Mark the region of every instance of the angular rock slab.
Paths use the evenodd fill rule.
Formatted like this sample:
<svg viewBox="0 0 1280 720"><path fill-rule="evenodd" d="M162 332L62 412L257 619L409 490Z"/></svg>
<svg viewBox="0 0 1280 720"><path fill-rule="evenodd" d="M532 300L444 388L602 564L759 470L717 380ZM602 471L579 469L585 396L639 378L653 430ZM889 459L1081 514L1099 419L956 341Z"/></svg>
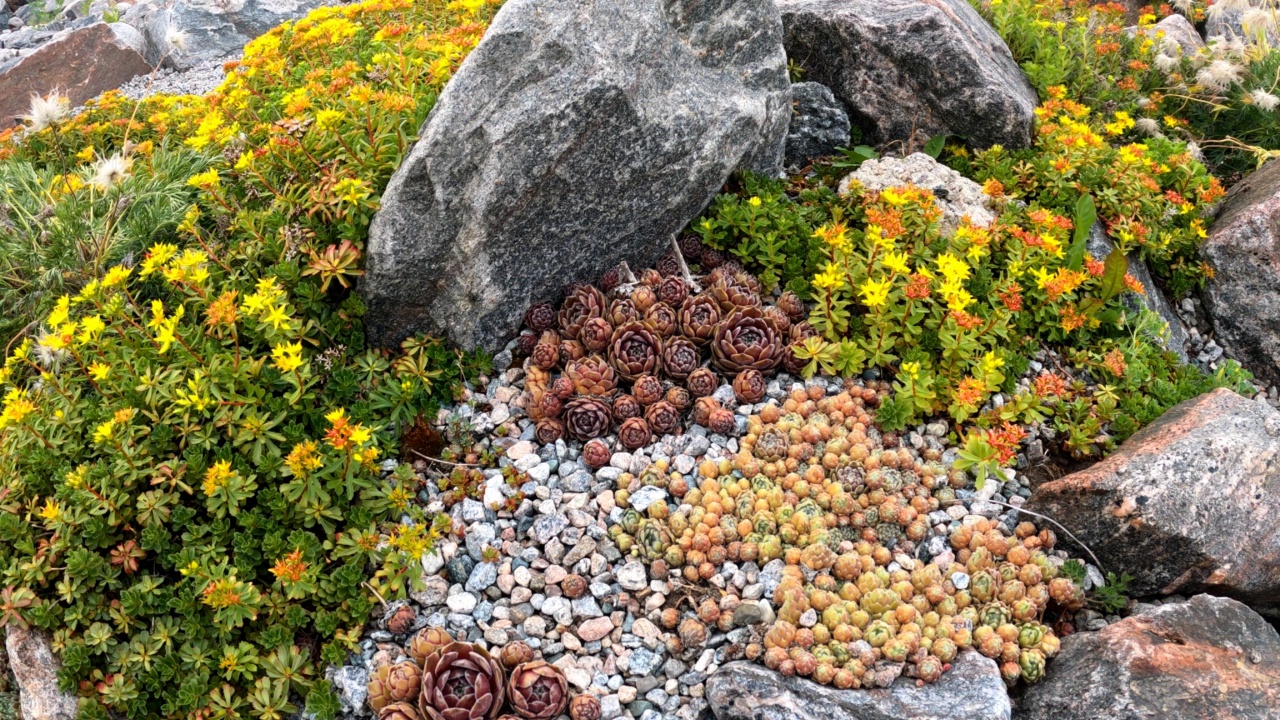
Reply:
<svg viewBox="0 0 1280 720"><path fill-rule="evenodd" d="M1280 384L1280 161L1273 160L1238 183L1229 192L1200 252L1215 272L1203 289L1203 298L1218 341L1236 359L1268 385Z"/></svg>
<svg viewBox="0 0 1280 720"><path fill-rule="evenodd" d="M17 118L28 113L32 94L44 96L56 90L66 96L71 107L76 107L105 91L117 88L138 75L149 73L153 70L136 48L137 33L127 26L119 24L95 23L84 28L68 32L50 41L38 50L8 67L0 76L0 127L10 127L18 122Z"/></svg>
<svg viewBox="0 0 1280 720"><path fill-rule="evenodd" d="M1184 603L1158 606L1095 632L1073 634L1063 640L1060 653L1050 662L1044 682L1029 686L1019 706L1019 720L1274 720L1280 716L1280 636L1264 619L1236 600L1199 594Z"/></svg>
<svg viewBox="0 0 1280 720"><path fill-rule="evenodd" d="M124 13L123 20L139 29L146 40L145 54L149 62L180 70L189 69L206 62L225 58L240 51L247 43L286 21L299 18L311 10L327 3L322 0L181 0L143 0ZM172 47L170 30L181 32L186 37L181 47Z"/></svg>
<svg viewBox="0 0 1280 720"><path fill-rule="evenodd" d="M1261 400L1248 400L1227 389L1219 389L1180 404L1126 441L1113 455L1087 469L1039 486L1025 508L1055 519L1093 551L1107 571L1131 573L1130 596L1202 592L1233 596L1254 606L1280 606L1280 413Z"/></svg>
<svg viewBox="0 0 1280 720"><path fill-rule="evenodd" d="M855 718L859 720L1008 720L1011 715L1010 700L995 661L967 650L959 655L948 670L934 683L918 687L914 679L900 678L890 689L844 690L819 684L807 678L797 677L784 678L779 673L753 663L735 662L723 666L706 680L706 697L717 720L834 720L840 718Z"/></svg>
<svg viewBox="0 0 1280 720"><path fill-rule="evenodd" d="M1160 340L1164 347L1180 356L1183 361L1187 361L1186 346L1190 336L1184 323L1158 285L1139 253L1135 251L1128 255L1128 272L1143 286L1144 291L1141 295L1125 290L1123 297L1124 305L1133 313L1145 308L1154 313L1164 322L1166 331ZM1103 263L1115 248L1100 220L1091 227L1086 249L1094 259Z"/></svg>
<svg viewBox="0 0 1280 720"><path fill-rule="evenodd" d="M6 650L8 654L9 666L15 676L20 694L20 706L24 720L74 720L78 711L78 702L75 697L61 692L58 688L57 674L61 664L54 656L47 636L38 631L19 628L12 624L6 627Z"/></svg>
<svg viewBox="0 0 1280 720"><path fill-rule="evenodd" d="M791 91L794 110L791 118L786 141L785 158L788 166L801 167L818 158L835 155L838 148L848 146L851 138L849 117L842 103L835 98L830 88L819 83L803 82L791 84Z"/></svg>
<svg viewBox="0 0 1280 720"><path fill-rule="evenodd" d="M530 302L556 299L569 282L594 280L623 260L642 268L668 249L671 236L702 210L736 168L779 173L791 107L780 17L771 0L510 0L499 10L485 36L445 88L422 129L420 139L389 184L372 227L362 291L367 305L366 328L374 344L391 344L418 330L445 335L460 345L496 351L515 333Z"/></svg>
<svg viewBox="0 0 1280 720"><path fill-rule="evenodd" d="M805 69L805 79L825 84L845 103L855 121L869 128L875 143L906 140L918 133L926 137L944 133L962 136L978 148L1000 143L1013 149L1031 144L1037 96L1002 40L965 0L780 0L788 58Z"/></svg>

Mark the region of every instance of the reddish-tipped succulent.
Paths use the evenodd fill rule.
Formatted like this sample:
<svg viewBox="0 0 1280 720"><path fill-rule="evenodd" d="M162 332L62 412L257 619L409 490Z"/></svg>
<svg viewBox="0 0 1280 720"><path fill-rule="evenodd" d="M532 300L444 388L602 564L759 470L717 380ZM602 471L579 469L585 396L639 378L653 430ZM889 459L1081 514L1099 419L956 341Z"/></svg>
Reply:
<svg viewBox="0 0 1280 720"><path fill-rule="evenodd" d="M685 388L674 386L667 390L664 399L678 410L682 412L688 409L693 402L691 394Z"/></svg>
<svg viewBox="0 0 1280 720"><path fill-rule="evenodd" d="M626 323L638 321L642 319L642 314L636 307L629 298L621 298L613 301L610 305L606 317L615 327Z"/></svg>
<svg viewBox="0 0 1280 720"><path fill-rule="evenodd" d="M764 376L759 370L751 369L745 369L738 373L732 384L735 396L740 403L747 404L754 404L762 401L766 392L766 381Z"/></svg>
<svg viewBox="0 0 1280 720"><path fill-rule="evenodd" d="M553 444L564 436L565 428L563 423L557 419L549 418L544 418L538 421L535 428L535 437L540 444L546 445Z"/></svg>
<svg viewBox="0 0 1280 720"><path fill-rule="evenodd" d="M615 266L605 272L601 277L598 284L601 290L606 293L610 291L621 283L621 271L619 266Z"/></svg>
<svg viewBox="0 0 1280 720"><path fill-rule="evenodd" d="M704 427L709 427L712 413L721 408L720 403L710 396L699 398L694 402L692 416L693 422Z"/></svg>
<svg viewBox="0 0 1280 720"><path fill-rule="evenodd" d="M552 305L548 303L538 303L531 306L528 310L525 317L525 324L537 334L555 327L557 320L556 312Z"/></svg>
<svg viewBox="0 0 1280 720"><path fill-rule="evenodd" d="M560 396L552 392L545 392L537 405L545 417L552 418L557 418L562 412L564 401Z"/></svg>
<svg viewBox="0 0 1280 720"><path fill-rule="evenodd" d="M681 272L680 263L674 252L668 252L661 257L656 265L656 269L659 274L664 277L678 276Z"/></svg>
<svg viewBox="0 0 1280 720"><path fill-rule="evenodd" d="M566 374L579 394L588 395L608 395L613 393L617 385L617 374L613 367L602 357L598 355L591 355L569 364L566 368Z"/></svg>
<svg viewBox="0 0 1280 720"><path fill-rule="evenodd" d="M609 360L617 373L629 381L641 375L657 372L660 365L662 345L661 338L646 325L640 322L630 322L615 329L609 351Z"/></svg>
<svg viewBox="0 0 1280 720"><path fill-rule="evenodd" d="M695 262L700 261L704 246L700 238L695 235L687 235L679 239L678 246L682 254L688 261Z"/></svg>
<svg viewBox="0 0 1280 720"><path fill-rule="evenodd" d="M446 631L437 627L426 627L415 634L408 644L408 650L411 657L421 666L427 656L436 650L454 641L453 637Z"/></svg>
<svg viewBox="0 0 1280 720"><path fill-rule="evenodd" d="M574 383L570 378L564 376L555 379L550 386L548 391L562 400L566 400L574 395L576 390Z"/></svg>
<svg viewBox="0 0 1280 720"><path fill-rule="evenodd" d="M561 306L558 317L559 326L563 334L569 339L578 339L582 328L588 319L595 317L603 317L606 306L606 301L602 293L592 285L583 284L575 287L569 292Z"/></svg>
<svg viewBox="0 0 1280 720"><path fill-rule="evenodd" d="M761 301L759 297L745 280L745 274L735 274L723 273L718 276L718 280L710 285L707 292L719 305L722 313L729 313L736 309L759 306Z"/></svg>
<svg viewBox="0 0 1280 720"><path fill-rule="evenodd" d="M719 388L719 380L711 370L706 368L698 368L689 374L686 380L686 386L691 394L696 398L706 397L711 395Z"/></svg>
<svg viewBox="0 0 1280 720"><path fill-rule="evenodd" d="M689 288L679 276L666 277L659 285L657 289L659 300L674 308L679 308L683 302L689 295Z"/></svg>
<svg viewBox="0 0 1280 720"><path fill-rule="evenodd" d="M416 619L416 613L411 605L401 605L387 620L387 630L392 633L398 635L402 635L410 631Z"/></svg>
<svg viewBox="0 0 1280 720"><path fill-rule="evenodd" d="M587 355L586 349L582 342L577 340L566 340L560 343L560 360L562 364L567 366L570 363L581 359Z"/></svg>
<svg viewBox="0 0 1280 720"><path fill-rule="evenodd" d="M630 418L639 417L643 412L643 407L633 395L627 394L623 394L615 397L612 408L612 414L615 420L622 422Z"/></svg>
<svg viewBox="0 0 1280 720"><path fill-rule="evenodd" d="M524 663L531 662L534 658L534 650L527 644L520 641L517 641L506 644L502 649L499 654L501 660L507 669L512 669Z"/></svg>
<svg viewBox="0 0 1280 720"><path fill-rule="evenodd" d="M602 713L601 703L595 696L587 694L575 696L570 703L569 709L571 720L600 720Z"/></svg>
<svg viewBox="0 0 1280 720"><path fill-rule="evenodd" d="M718 326L712 342L712 352L715 363L726 371L737 372L749 368L764 371L772 370L780 363L783 345L776 329L759 308L748 307L734 310Z"/></svg>
<svg viewBox="0 0 1280 720"><path fill-rule="evenodd" d="M799 322L805 318L807 314L807 310L802 300L794 293L790 291L784 291L776 302L776 306L784 312L793 323Z"/></svg>
<svg viewBox="0 0 1280 720"><path fill-rule="evenodd" d="M701 359L697 346L689 340L683 337L674 337L665 341L662 358L664 371L669 377L679 380L683 380L700 365Z"/></svg>
<svg viewBox="0 0 1280 720"><path fill-rule="evenodd" d="M724 262L724 258L721 253L712 248L704 248L700 257L701 265L704 270L712 270L721 266Z"/></svg>
<svg viewBox="0 0 1280 720"><path fill-rule="evenodd" d="M663 338L668 337L675 333L678 319L676 311L669 305L663 302L658 302L650 306L644 315L644 322Z"/></svg>
<svg viewBox="0 0 1280 720"><path fill-rule="evenodd" d="M580 334L580 340L588 352L600 352L606 349L611 339L613 328L609 321L601 317L595 317L587 320L582 327Z"/></svg>
<svg viewBox="0 0 1280 720"><path fill-rule="evenodd" d="M539 340L539 335L535 333L527 332L517 336L516 348L520 355L527 356L531 355Z"/></svg>
<svg viewBox="0 0 1280 720"><path fill-rule="evenodd" d="M422 670L421 692L419 703L422 713L432 720L495 720L501 713L506 694L502 667L489 653L479 646L455 641L439 649L426 658Z"/></svg>
<svg viewBox="0 0 1280 720"><path fill-rule="evenodd" d="M582 458L591 469L596 470L608 465L611 459L612 454L606 444L602 440L594 439L585 444L582 451Z"/></svg>
<svg viewBox="0 0 1280 720"><path fill-rule="evenodd" d="M631 292L630 299L639 312L644 313L657 301L656 292L648 285L638 285Z"/></svg>
<svg viewBox="0 0 1280 720"><path fill-rule="evenodd" d="M560 343L538 342L535 346L530 356L534 365L543 370L550 370L555 367L560 363Z"/></svg>
<svg viewBox="0 0 1280 720"><path fill-rule="evenodd" d="M797 350L803 347L803 341L798 341L790 344L784 350L782 358L782 367L786 372L798 377L802 375L808 361L797 355Z"/></svg>
<svg viewBox="0 0 1280 720"><path fill-rule="evenodd" d="M732 411L724 408L720 408L715 410L711 413L707 427L713 432L725 435L731 435L736 429L736 419Z"/></svg>
<svg viewBox="0 0 1280 720"><path fill-rule="evenodd" d="M681 412L667 401L663 400L650 405L645 412L645 418L652 431L658 434L664 434L673 433L679 429Z"/></svg>
<svg viewBox="0 0 1280 720"><path fill-rule="evenodd" d="M522 717L531 720L549 720L564 713L569 701L569 690L565 676L560 669L543 661L535 661L521 664L512 671L507 688L508 700L512 709Z"/></svg>
<svg viewBox="0 0 1280 720"><path fill-rule="evenodd" d="M721 318L721 313L718 303L711 297L705 293L686 299L681 306L678 316L678 321L680 332L686 338L699 345L707 343L714 337L715 329Z"/></svg>
<svg viewBox="0 0 1280 720"><path fill-rule="evenodd" d="M618 439L627 450L635 450L649 444L653 438L649 425L642 417L632 417L625 420L621 425L618 432Z"/></svg>
<svg viewBox="0 0 1280 720"><path fill-rule="evenodd" d="M562 417L566 431L575 438L583 441L600 437L607 434L612 424L611 407L601 399L594 396L579 396L569 401L565 406Z"/></svg>
<svg viewBox="0 0 1280 720"><path fill-rule="evenodd" d="M665 391L662 383L656 376L645 374L635 379L632 389L632 394L641 405L650 405L659 401L663 398Z"/></svg>
<svg viewBox="0 0 1280 720"><path fill-rule="evenodd" d="M384 665L378 668L370 679L368 687L368 703L375 712L379 712L386 707L395 703L415 703L419 695L421 675L419 667L411 662L402 662L394 665Z"/></svg>
<svg viewBox="0 0 1280 720"><path fill-rule="evenodd" d="M412 704L404 702L389 705L381 709L378 713L378 720L421 720L421 716Z"/></svg>

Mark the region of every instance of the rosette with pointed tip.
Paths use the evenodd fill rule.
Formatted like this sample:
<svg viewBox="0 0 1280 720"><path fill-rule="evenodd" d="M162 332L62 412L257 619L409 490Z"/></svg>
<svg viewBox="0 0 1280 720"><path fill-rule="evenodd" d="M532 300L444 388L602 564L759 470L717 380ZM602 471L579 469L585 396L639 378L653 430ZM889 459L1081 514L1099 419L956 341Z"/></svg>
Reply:
<svg viewBox="0 0 1280 720"><path fill-rule="evenodd" d="M660 336L642 322L629 322L616 328L609 349L609 360L618 374L628 380L633 380L640 375L657 372L660 365L662 345Z"/></svg>
<svg viewBox="0 0 1280 720"><path fill-rule="evenodd" d="M783 346L775 326L767 319L759 308L750 307L735 309L718 325L712 343L713 358L718 367L735 373L748 368L764 371L774 370L781 361Z"/></svg>
<svg viewBox="0 0 1280 720"><path fill-rule="evenodd" d="M519 665L512 671L507 688L508 700L512 709L519 715L530 720L549 720L562 714L568 705L569 697L568 684L562 670L543 661L533 661Z"/></svg>
<svg viewBox="0 0 1280 720"><path fill-rule="evenodd" d="M421 712L432 720L495 720L501 713L505 698L505 679L501 665L483 648L469 643L453 642L437 650L426 658L422 671L422 682L419 703Z"/></svg>

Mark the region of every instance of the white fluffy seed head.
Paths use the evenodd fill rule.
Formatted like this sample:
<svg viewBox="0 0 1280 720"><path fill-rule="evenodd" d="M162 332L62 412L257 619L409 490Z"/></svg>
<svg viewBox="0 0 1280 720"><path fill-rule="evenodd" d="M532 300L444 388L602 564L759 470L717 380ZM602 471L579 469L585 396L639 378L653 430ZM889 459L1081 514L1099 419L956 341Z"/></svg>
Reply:
<svg viewBox="0 0 1280 720"><path fill-rule="evenodd" d="M1179 68L1179 59L1165 54L1160 54L1155 57L1154 64L1158 71L1167 75Z"/></svg>
<svg viewBox="0 0 1280 720"><path fill-rule="evenodd" d="M1241 18L1241 26L1246 36L1252 39L1261 39L1276 27L1276 20L1275 11L1261 8L1251 8L1244 12Z"/></svg>
<svg viewBox="0 0 1280 720"><path fill-rule="evenodd" d="M104 192L117 185L127 177L131 168L131 160L118 153L110 157L99 161L95 167L93 183L100 191Z"/></svg>
<svg viewBox="0 0 1280 720"><path fill-rule="evenodd" d="M1280 98L1268 91L1259 88L1251 91L1248 96L1250 101L1262 110L1267 111L1273 111L1280 103Z"/></svg>
<svg viewBox="0 0 1280 720"><path fill-rule="evenodd" d="M1152 137L1163 137L1159 124L1155 119L1143 117L1136 120L1135 127L1139 132Z"/></svg>
<svg viewBox="0 0 1280 720"><path fill-rule="evenodd" d="M1194 11L1195 7L1194 0L1172 0L1172 6L1180 13L1186 16L1190 17Z"/></svg>
<svg viewBox="0 0 1280 720"><path fill-rule="evenodd" d="M32 95L30 105L29 114L22 117L32 132L38 132L59 123L68 118L70 114L70 104L67 98L58 91L55 91L46 96Z"/></svg>
<svg viewBox="0 0 1280 720"><path fill-rule="evenodd" d="M174 26L170 26L166 29L165 36L165 43L172 49L184 52L187 48L187 42L188 38L187 33Z"/></svg>
<svg viewBox="0 0 1280 720"><path fill-rule="evenodd" d="M1239 80L1243 73L1243 68L1235 63L1225 59L1218 59L1210 63L1198 72L1196 79L1199 84L1216 92L1224 92Z"/></svg>

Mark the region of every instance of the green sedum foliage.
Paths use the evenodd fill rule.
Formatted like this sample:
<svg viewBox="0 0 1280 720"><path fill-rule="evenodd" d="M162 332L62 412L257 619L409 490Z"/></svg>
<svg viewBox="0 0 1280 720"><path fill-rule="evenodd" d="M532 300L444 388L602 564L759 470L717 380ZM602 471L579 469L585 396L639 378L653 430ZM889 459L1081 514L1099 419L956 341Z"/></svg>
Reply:
<svg viewBox="0 0 1280 720"><path fill-rule="evenodd" d="M0 622L48 629L63 663L61 685L80 696L82 717L285 718L305 707L319 718L335 715L336 695L318 676L324 665L344 662L379 600L403 596L420 575L420 557L448 528L448 517L430 517L412 503L419 489L415 473L390 461L403 429L452 399L463 377L486 369L486 358L451 351L436 339L412 338L395 353L365 347L360 299L352 290L379 195L445 83L482 34L496 3L374 0L316 11L252 41L221 87L206 97L155 96L137 102L109 93L73 119L56 97L45 101L27 127L0 135L0 177L6 179L0 242L18 246L0 283L0 303L11 310L0 425Z"/></svg>

